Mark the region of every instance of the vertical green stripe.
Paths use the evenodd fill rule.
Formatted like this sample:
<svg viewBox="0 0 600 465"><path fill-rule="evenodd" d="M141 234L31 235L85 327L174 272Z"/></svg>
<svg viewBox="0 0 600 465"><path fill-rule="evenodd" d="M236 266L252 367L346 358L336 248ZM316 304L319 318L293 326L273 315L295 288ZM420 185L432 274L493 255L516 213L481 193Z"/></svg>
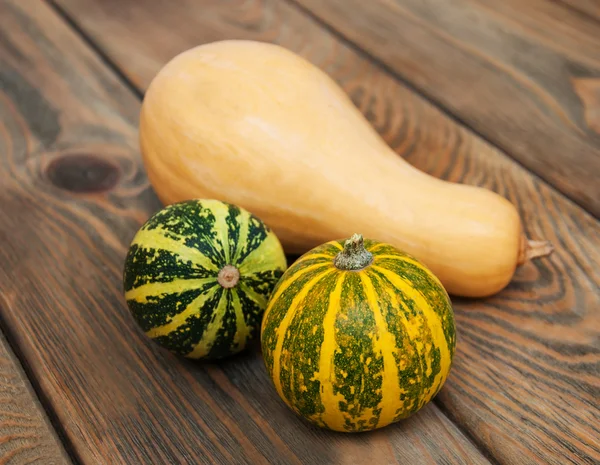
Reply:
<svg viewBox="0 0 600 465"><path fill-rule="evenodd" d="M237 256L240 246L240 234L243 223L243 214L241 209L235 205L225 204L227 209L226 221L228 242L227 246L229 251L229 264L235 265L237 262Z"/></svg>
<svg viewBox="0 0 600 465"><path fill-rule="evenodd" d="M267 237L270 232L262 221L253 215L249 214L247 220L247 235L246 240L239 243L243 246L237 254L236 263L243 263L250 254L260 246Z"/></svg>
<svg viewBox="0 0 600 465"><path fill-rule="evenodd" d="M231 259L233 254L230 250L229 241L229 228L227 222L227 218L229 214L229 210L228 205L222 202L214 200L202 201L202 206L210 210L214 216L213 233L213 242L219 246L223 259L223 264L231 264Z"/></svg>
<svg viewBox="0 0 600 465"><path fill-rule="evenodd" d="M185 355L192 351L193 349L203 337L211 322L217 317L218 305L222 292L220 286L214 286L215 290L204 302L202 306L198 307L198 311L187 318L184 324L180 325L177 329L168 334L155 337L154 340L164 347L180 355ZM185 311L189 304L180 306L178 313Z"/></svg>
<svg viewBox="0 0 600 465"><path fill-rule="evenodd" d="M325 265L314 265L306 267L296 267L292 265L275 287L264 316L262 324L261 341L265 363L270 373L272 373L274 364L273 353L277 343L278 329L286 315L290 304L294 296L311 280L316 276L322 274L328 267Z"/></svg>
<svg viewBox="0 0 600 465"><path fill-rule="evenodd" d="M381 411L380 406L382 399L382 373L384 368L382 354L374 349L373 339L377 334L377 326L360 278L360 272L347 272L342 288L340 310L336 320L336 334L338 346L334 356L335 374L334 391L342 395L346 401L340 403L340 408L348 417L346 429L357 431L371 429L376 426Z"/></svg>
<svg viewBox="0 0 600 465"><path fill-rule="evenodd" d="M397 401L399 408L394 421L406 417L417 410L420 406L424 379L424 366L421 354L413 337L408 329L413 327L412 316L407 310L400 305L399 298L397 291L381 274L369 269L368 274L379 298L379 306L382 311L389 332L394 335L396 350L394 354L395 361L398 368L397 381L402 390Z"/></svg>
<svg viewBox="0 0 600 465"><path fill-rule="evenodd" d="M304 298L298 304L297 309L288 326L288 330L278 336L283 338L280 377L284 395L296 409L304 415L318 417L325 411L321 400L320 389L321 385L317 371L324 334L323 320L328 308L331 290L335 285L336 279L339 273L331 271L327 274L322 274Z"/></svg>
<svg viewBox="0 0 600 465"><path fill-rule="evenodd" d="M413 263L414 259L406 260L404 254L397 253L393 258L377 259L376 266L380 266L391 271L399 276L405 281L428 302L430 308L437 316L440 320L449 350L452 356L454 355L455 341L455 327L454 316L450 300L447 293L436 277L421 264Z"/></svg>
<svg viewBox="0 0 600 465"><path fill-rule="evenodd" d="M228 290L224 290L223 298L225 301L225 307L222 311L221 321L215 335L212 338L212 344L207 337L207 342L210 349L206 357L208 359L219 359L231 354L239 351L241 347L236 342L236 336L238 331L244 332L244 345L246 336L245 326L238 328L238 317L235 306L235 291Z"/></svg>

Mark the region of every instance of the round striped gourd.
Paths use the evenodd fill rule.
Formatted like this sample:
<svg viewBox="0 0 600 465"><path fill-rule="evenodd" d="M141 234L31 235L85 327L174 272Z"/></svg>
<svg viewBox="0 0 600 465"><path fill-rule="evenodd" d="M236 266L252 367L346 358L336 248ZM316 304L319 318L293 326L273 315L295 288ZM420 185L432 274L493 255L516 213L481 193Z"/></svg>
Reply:
<svg viewBox="0 0 600 465"><path fill-rule="evenodd" d="M133 239L126 259L124 271L124 287L127 304L135 319L148 336L166 349L189 358L219 359L241 351L258 330L263 313L272 290L286 268L286 259L277 237L257 218L239 207L214 200L192 200L171 205L158 212L145 223Z"/></svg>
<svg viewBox="0 0 600 465"><path fill-rule="evenodd" d="M354 432L376 429L407 417L424 406L438 393L449 373L455 349L455 330L453 310L446 291L435 276L420 262L387 244L364 239L356 235L344 243L336 241L319 246L304 255L286 271L274 290L263 320L261 340L266 367L280 396L294 411L319 426L338 431Z"/></svg>

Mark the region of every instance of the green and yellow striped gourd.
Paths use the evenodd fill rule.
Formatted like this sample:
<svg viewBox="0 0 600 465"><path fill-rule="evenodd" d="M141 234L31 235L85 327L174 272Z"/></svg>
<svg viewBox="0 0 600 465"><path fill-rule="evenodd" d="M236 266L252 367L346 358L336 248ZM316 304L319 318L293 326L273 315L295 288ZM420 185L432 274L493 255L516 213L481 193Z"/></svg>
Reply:
<svg viewBox="0 0 600 465"><path fill-rule="evenodd" d="M280 396L294 411L319 426L338 431L354 432L376 429L407 417L427 404L440 390L449 373L455 349L455 330L453 310L446 291L435 276L420 262L387 244L364 239L356 235L344 243L336 241L319 246L304 255L286 271L273 292L262 323L261 343L267 369Z"/></svg>
<svg viewBox="0 0 600 465"><path fill-rule="evenodd" d="M126 301L134 317L146 334L159 344L173 352L191 358L219 359L241 351L259 329L262 316L272 289L286 268L286 259L277 237L257 218L244 209L214 200L192 200L171 205L158 212L145 223L135 236L126 259L124 273L124 286Z"/></svg>

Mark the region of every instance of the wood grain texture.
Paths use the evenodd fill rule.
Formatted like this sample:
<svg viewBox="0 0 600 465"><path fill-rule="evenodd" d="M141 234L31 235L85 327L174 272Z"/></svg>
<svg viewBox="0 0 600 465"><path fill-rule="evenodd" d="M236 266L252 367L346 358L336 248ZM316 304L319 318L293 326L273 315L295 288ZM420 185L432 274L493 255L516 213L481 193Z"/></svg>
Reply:
<svg viewBox="0 0 600 465"><path fill-rule="evenodd" d="M600 364L600 233L599 222L503 154L458 125L403 86L364 57L356 53L295 8L278 1L231 1L177 2L177 8L159 1L145 2L143 6L134 1L104 2L59 0L65 10L134 83L145 88L163 63L179 52L197 44L227 38L245 38L279 43L308 58L335 78L393 148L415 166L437 177L488 187L507 197L519 207L529 237L550 239L558 249L552 257L520 267L512 284L500 294L487 300L455 300L458 337L457 353L451 377L436 402L499 463L591 464L600 460L599 428Z"/></svg>
<svg viewBox="0 0 600 465"><path fill-rule="evenodd" d="M379 0L368 2L357 0L293 0L341 32L344 36L382 61L396 73L493 143L595 215L600 218L600 133L588 114L598 111L597 103L588 93L579 91L580 81L600 83L600 22L569 6L549 0L501 0ZM572 5L581 3L582 8L595 9L591 2L569 0Z"/></svg>
<svg viewBox="0 0 600 465"><path fill-rule="evenodd" d="M23 465L27 464L46 465L66 465L72 463L69 459L53 428L49 422L47 416L18 360L12 351L3 334L0 332L0 465Z"/></svg>
<svg viewBox="0 0 600 465"><path fill-rule="evenodd" d="M78 462L86 464L298 464L439 463L488 464L472 443L432 404L405 423L371 434L356 436L335 434L313 428L294 415L276 395L257 350L218 365L193 363L178 359L154 345L139 331L124 303L121 280L123 262L129 243L140 224L159 207L143 172L137 149L136 120L140 102L45 3L1 0L0 5L0 233L0 313L63 429Z"/></svg>
<svg viewBox="0 0 600 465"><path fill-rule="evenodd" d="M573 12L577 13L587 18L591 18L600 21L600 0L549 0L549 1L557 3L564 5L573 10Z"/></svg>

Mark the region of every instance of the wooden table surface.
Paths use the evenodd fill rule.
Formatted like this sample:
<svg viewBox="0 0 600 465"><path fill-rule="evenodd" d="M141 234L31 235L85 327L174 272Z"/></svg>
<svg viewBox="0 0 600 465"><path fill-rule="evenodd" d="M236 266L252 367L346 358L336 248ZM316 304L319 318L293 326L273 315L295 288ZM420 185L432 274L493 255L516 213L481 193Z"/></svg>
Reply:
<svg viewBox="0 0 600 465"><path fill-rule="evenodd" d="M0 464L256 464L269 463L292 464L600 464L600 67L600 0L174 0L0 0L0 323L4 336L0 338ZM557 250L551 257L521 266L508 288L492 298L476 300L453 298L458 330L457 354L449 380L435 401L410 419L372 433L345 435L316 429L292 414L276 395L256 350L220 364L191 363L170 355L147 340L131 319L120 292L124 255L136 229L160 206L146 179L138 151L137 125L141 99L154 74L174 55L197 44L228 38L244 38L278 43L302 55L332 75L397 153L422 170L443 179L488 187L517 204L529 237L552 240Z"/></svg>

